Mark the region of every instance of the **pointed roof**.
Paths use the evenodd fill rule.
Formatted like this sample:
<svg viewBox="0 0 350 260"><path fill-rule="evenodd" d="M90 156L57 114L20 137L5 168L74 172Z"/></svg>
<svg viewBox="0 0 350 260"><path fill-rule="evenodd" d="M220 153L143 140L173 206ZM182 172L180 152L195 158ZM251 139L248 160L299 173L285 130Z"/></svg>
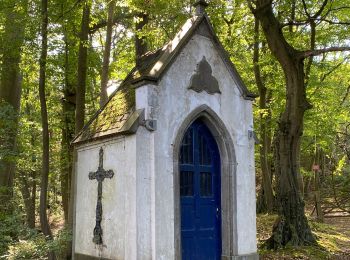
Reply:
<svg viewBox="0 0 350 260"><path fill-rule="evenodd" d="M211 38L213 42L226 66L236 82L243 98L248 100L252 100L258 96L248 91L248 90L230 59L228 54L223 47L215 33L207 15L203 14L189 18L174 38L160 49L156 51L147 53L141 57L140 66L134 67L116 91L111 96L105 106L100 109L83 128L73 141L74 144L93 140L97 138L108 137L112 135L134 133L140 123L140 119L143 115L142 111L135 111L135 88L149 83L153 84L157 84L180 52L192 37L196 33Z"/></svg>
<svg viewBox="0 0 350 260"><path fill-rule="evenodd" d="M205 0L197 0L193 5L196 9L196 15L201 15L205 14L206 10L205 12L206 7L209 5Z"/></svg>
<svg viewBox="0 0 350 260"><path fill-rule="evenodd" d="M212 39L221 57L234 77L236 79L242 95L246 99L252 99L256 97L256 95L248 91L248 90L230 59L229 55L223 47L215 33L207 15L204 13L203 15L195 16L187 20L186 22L174 38L174 39L155 52L146 53L142 58L142 64L139 68L135 67L127 77L125 83L135 84L146 81L151 82L158 82L182 49L192 37L196 33L198 33Z"/></svg>

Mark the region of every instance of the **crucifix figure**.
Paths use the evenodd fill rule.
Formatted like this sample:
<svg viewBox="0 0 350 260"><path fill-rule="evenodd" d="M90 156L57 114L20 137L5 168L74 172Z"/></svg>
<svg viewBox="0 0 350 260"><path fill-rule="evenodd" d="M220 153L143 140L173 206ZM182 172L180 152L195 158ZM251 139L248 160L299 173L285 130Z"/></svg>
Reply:
<svg viewBox="0 0 350 260"><path fill-rule="evenodd" d="M107 171L103 169L103 153L104 153L102 148L101 146L99 153L99 164L98 168L96 172L90 172L89 175L89 179L91 180L96 179L98 183L97 203L96 210L96 224L93 233L93 242L96 244L101 245L102 243L102 230L101 226L102 216L102 183L105 178L111 178L114 176L114 172L111 170L107 170Z"/></svg>

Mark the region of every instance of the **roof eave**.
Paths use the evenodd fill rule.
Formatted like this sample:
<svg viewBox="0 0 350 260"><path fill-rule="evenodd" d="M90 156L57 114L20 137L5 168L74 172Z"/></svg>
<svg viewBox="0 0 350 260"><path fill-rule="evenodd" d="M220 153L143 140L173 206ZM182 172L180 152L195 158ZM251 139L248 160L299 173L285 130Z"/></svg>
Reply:
<svg viewBox="0 0 350 260"><path fill-rule="evenodd" d="M144 109L138 109L140 110L135 110L129 117L122 127L119 129L114 129L102 132L96 133L94 136L84 139L81 138L81 135L76 137L72 142L71 144L75 146L91 142L98 140L109 138L122 135L131 135L136 133L139 127L143 123L144 119Z"/></svg>

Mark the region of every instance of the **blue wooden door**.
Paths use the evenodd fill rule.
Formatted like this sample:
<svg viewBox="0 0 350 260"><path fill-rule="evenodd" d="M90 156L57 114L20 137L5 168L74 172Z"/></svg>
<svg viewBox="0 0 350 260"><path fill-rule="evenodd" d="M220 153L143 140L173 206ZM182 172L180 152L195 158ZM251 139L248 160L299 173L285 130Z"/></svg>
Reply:
<svg viewBox="0 0 350 260"><path fill-rule="evenodd" d="M214 138L207 127L200 120L196 120L187 130L182 141L180 153L180 190L181 212L181 236L182 260L212 260L221 259L221 228L220 177L220 158L218 148Z"/></svg>

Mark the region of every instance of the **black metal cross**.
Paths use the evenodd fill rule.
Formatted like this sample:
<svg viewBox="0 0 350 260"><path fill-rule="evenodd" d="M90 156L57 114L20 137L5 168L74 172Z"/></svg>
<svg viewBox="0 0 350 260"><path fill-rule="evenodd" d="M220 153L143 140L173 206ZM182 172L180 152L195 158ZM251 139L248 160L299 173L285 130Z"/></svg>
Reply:
<svg viewBox="0 0 350 260"><path fill-rule="evenodd" d="M114 172L111 170L107 170L107 171L103 169L103 153L104 153L102 148L101 146L99 153L99 164L98 168L96 172L90 172L89 175L89 179L91 180L96 179L98 182L97 207L96 205L96 224L93 233L93 241L94 243L99 245L103 243L102 240L102 230L101 226L102 216L102 183L105 178L111 178L114 176Z"/></svg>

